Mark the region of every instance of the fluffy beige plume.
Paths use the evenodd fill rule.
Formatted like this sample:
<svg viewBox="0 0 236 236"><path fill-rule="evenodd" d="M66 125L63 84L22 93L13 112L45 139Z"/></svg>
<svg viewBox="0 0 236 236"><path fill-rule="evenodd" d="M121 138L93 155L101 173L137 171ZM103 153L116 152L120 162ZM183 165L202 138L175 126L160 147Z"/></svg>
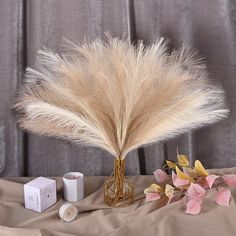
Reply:
<svg viewBox="0 0 236 236"><path fill-rule="evenodd" d="M224 108L224 95L221 89L210 84L207 75L204 64L194 54L188 53L185 48L168 54L166 44L160 40L146 48L141 42L135 46L126 41L113 38L109 38L106 42L99 40L81 46L71 43L67 52L62 55L58 55L52 51L46 49L39 51L35 67L27 69L25 84L18 97L15 107L21 127L30 131L44 135L55 136L75 142L99 147L106 150L116 157L123 158L132 150L140 146L172 137L204 125L216 122L227 116L228 110Z"/></svg>

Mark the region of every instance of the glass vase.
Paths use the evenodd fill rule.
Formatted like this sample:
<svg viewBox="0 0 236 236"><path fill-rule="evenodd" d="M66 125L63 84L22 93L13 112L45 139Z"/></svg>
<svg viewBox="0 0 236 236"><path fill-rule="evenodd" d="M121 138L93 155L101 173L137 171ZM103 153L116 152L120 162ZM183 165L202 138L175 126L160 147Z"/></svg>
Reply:
<svg viewBox="0 0 236 236"><path fill-rule="evenodd" d="M125 159L116 158L114 161L114 171L112 175L105 181L104 186L104 202L108 205L112 207L122 207L130 205L133 201L134 200L133 195L134 190L133 187L132 183L125 177Z"/></svg>

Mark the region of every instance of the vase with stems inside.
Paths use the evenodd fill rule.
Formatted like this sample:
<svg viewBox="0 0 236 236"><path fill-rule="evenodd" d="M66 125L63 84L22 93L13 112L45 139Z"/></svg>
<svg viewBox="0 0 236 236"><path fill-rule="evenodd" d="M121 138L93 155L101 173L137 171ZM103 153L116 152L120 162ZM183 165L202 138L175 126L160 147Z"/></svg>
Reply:
<svg viewBox="0 0 236 236"><path fill-rule="evenodd" d="M105 181L104 186L104 202L108 205L112 207L123 207L129 205L133 202L134 198L134 190L133 185L125 176L125 159L117 158L114 161L114 171L112 175Z"/></svg>

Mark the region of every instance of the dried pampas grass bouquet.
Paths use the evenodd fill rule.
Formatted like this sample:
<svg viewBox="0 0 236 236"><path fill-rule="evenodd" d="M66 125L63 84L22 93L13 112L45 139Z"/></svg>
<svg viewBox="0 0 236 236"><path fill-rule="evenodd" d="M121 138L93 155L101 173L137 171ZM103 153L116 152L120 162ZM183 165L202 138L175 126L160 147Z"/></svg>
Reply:
<svg viewBox="0 0 236 236"><path fill-rule="evenodd" d="M111 206L124 206L130 204L133 200L133 186L124 175L124 159L130 151L140 146L145 145L175 136L202 126L216 122L227 116L228 110L224 108L224 95L221 89L209 83L205 66L200 59L196 57L195 53L190 53L184 48L170 53L162 38L155 43L145 47L141 41L135 46L128 41L108 37L105 41L98 39L90 43L86 43L80 46L71 42L67 51L60 55L50 50L45 49L39 51L34 68L27 68L25 83L18 96L15 106L18 116L19 123L22 128L43 135L54 136L71 141L75 143L95 146L106 150L115 157L113 174L104 184L104 201Z"/></svg>

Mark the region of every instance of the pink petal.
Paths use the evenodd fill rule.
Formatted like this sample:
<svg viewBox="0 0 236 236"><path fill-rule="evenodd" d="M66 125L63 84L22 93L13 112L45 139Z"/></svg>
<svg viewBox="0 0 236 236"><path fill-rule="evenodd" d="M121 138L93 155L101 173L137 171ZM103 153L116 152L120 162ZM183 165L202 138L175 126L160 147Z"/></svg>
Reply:
<svg viewBox="0 0 236 236"><path fill-rule="evenodd" d="M201 209L201 207L202 201L193 200L189 200L187 203L187 207L186 212L188 214L196 215L200 213Z"/></svg>
<svg viewBox="0 0 236 236"><path fill-rule="evenodd" d="M236 174L227 174L229 175L225 175L222 177L225 183L229 186L236 187Z"/></svg>
<svg viewBox="0 0 236 236"><path fill-rule="evenodd" d="M196 184L199 184L202 188L207 189L209 188L209 185L207 181L206 182L206 177L204 176L202 176L198 178L196 182L198 183Z"/></svg>
<svg viewBox="0 0 236 236"><path fill-rule="evenodd" d="M155 201L161 198L161 197L159 193L155 193L149 192L151 193L147 193L146 196L146 201L145 199L146 202Z"/></svg>
<svg viewBox="0 0 236 236"><path fill-rule="evenodd" d="M209 186L209 188L211 188L214 182L219 176L213 174L211 175L210 175L205 178Z"/></svg>
<svg viewBox="0 0 236 236"><path fill-rule="evenodd" d="M173 184L175 187L179 187L187 185L191 182L190 181L185 179L180 179L174 172L173 170L172 172L172 180Z"/></svg>
<svg viewBox="0 0 236 236"><path fill-rule="evenodd" d="M225 206L229 206L231 195L231 194L230 190L229 190L225 188L222 189L216 193L215 200L215 201L218 205Z"/></svg>
<svg viewBox="0 0 236 236"><path fill-rule="evenodd" d="M168 181L169 178L168 177L167 173L164 171L160 169L158 169L154 172L153 173L158 183L163 183L167 181Z"/></svg>
<svg viewBox="0 0 236 236"><path fill-rule="evenodd" d="M204 196L206 192L207 191L198 184L195 184L191 183L191 184L187 191L188 198L191 200L202 201L202 199Z"/></svg>

